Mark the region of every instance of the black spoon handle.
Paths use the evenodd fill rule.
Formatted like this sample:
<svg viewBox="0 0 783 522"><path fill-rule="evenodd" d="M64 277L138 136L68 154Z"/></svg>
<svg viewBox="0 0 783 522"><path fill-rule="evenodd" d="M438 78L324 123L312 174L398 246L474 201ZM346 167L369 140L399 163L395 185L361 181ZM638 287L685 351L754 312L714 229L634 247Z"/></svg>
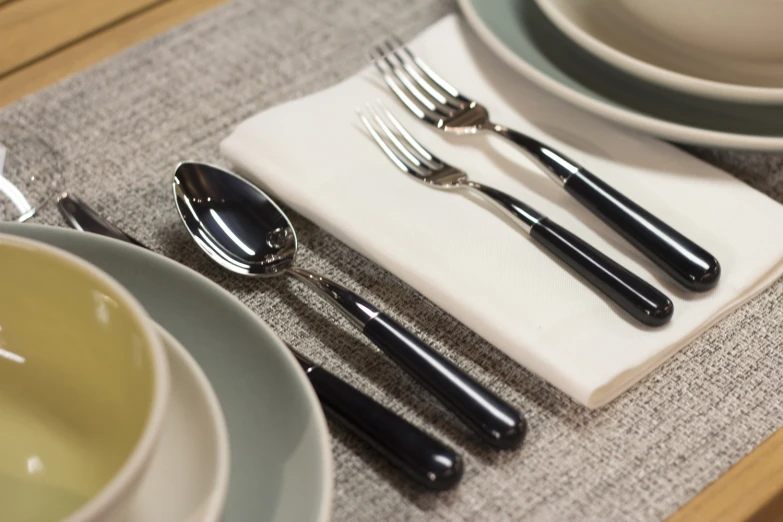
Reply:
<svg viewBox="0 0 783 522"><path fill-rule="evenodd" d="M586 170L581 169L569 177L565 184L565 190L615 230L666 272L679 283L690 290L698 292L707 291L716 285L720 277L720 265L716 258L699 246Z"/></svg>
<svg viewBox="0 0 783 522"><path fill-rule="evenodd" d="M527 425L518 411L467 375L445 358L361 297L342 286L324 277L297 267L291 267L286 271L313 289L337 309L400 367L416 379L446 405L467 425L486 441L496 447L504 449L518 446L524 438Z"/></svg>
<svg viewBox="0 0 783 522"><path fill-rule="evenodd" d="M471 378L400 325L384 314L378 314L363 327L363 333L399 365L426 387L443 402L448 405L455 414L487 442L499 448L506 449L517 447L523 441L526 430L526 423L517 410Z"/></svg>
<svg viewBox="0 0 783 522"><path fill-rule="evenodd" d="M459 483L463 471L462 460L454 450L437 440L332 374L298 354L294 352L300 364L305 371L327 414L372 446L412 479L429 489L439 491L450 489Z"/></svg>
<svg viewBox="0 0 783 522"><path fill-rule="evenodd" d="M621 235L678 282L690 290L700 292L709 290L717 284L721 273L720 266L715 257L618 191L564 155L529 136L499 125L492 124L486 128L500 135L522 148L556 183Z"/></svg>
<svg viewBox="0 0 783 522"><path fill-rule="evenodd" d="M658 326L665 324L671 317L673 312L673 304L670 299L651 285L609 258L573 234L546 218L543 218L533 225L530 231L531 236L570 267L635 318L647 325Z"/></svg>

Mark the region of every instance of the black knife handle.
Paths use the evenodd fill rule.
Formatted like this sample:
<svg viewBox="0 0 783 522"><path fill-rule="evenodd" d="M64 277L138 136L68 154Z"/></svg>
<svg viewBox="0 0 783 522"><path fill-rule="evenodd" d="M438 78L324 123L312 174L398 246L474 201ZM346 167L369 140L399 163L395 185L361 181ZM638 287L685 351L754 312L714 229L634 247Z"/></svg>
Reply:
<svg viewBox="0 0 783 522"><path fill-rule="evenodd" d="M400 325L387 316L381 313L368 322L363 329L364 334L392 359L447 405L470 427L486 441L496 447L505 449L517 447L523 441L526 430L526 423L517 410L471 378Z"/></svg>
<svg viewBox="0 0 783 522"><path fill-rule="evenodd" d="M579 201L593 213L599 217L679 283L691 291L702 292L712 289L718 282L721 272L720 264L715 257L597 177L583 168L569 176L564 185L566 191Z"/></svg>
<svg viewBox="0 0 783 522"><path fill-rule="evenodd" d="M318 366L299 359L327 414L372 446L408 476L428 489L439 491L451 489L459 483L463 472L462 459L454 450L437 440L332 374Z"/></svg>
<svg viewBox="0 0 783 522"><path fill-rule="evenodd" d="M647 325L660 326L669 321L673 312L673 304L670 299L651 285L609 258L579 238L548 219L544 218L532 226L530 233L532 237L636 319Z"/></svg>

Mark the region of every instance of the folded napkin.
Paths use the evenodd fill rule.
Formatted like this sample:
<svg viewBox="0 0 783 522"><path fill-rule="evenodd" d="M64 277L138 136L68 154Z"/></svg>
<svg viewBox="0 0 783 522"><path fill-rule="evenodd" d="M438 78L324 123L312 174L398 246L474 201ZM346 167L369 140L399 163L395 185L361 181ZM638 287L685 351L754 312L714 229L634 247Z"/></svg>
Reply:
<svg viewBox="0 0 783 522"><path fill-rule="evenodd" d="M617 396L714 323L772 283L783 272L783 240L773 224L783 223L783 207L727 174L666 143L633 132L587 114L526 82L489 53L455 16L448 16L429 28L409 45L441 75L463 92L487 106L494 120L551 144L704 247L721 261L724 276L715 290L705 294L688 293L546 177L516 149L494 136L449 137L420 123L394 99L374 70L368 69L322 92L265 111L241 123L220 147L238 171L354 249L395 274L509 356L588 407L599 407ZM676 305L671 323L657 329L642 326L607 301L489 206L460 192L437 191L405 176L391 163L363 129L354 111L361 103L381 99L430 151L468 172L476 180L517 196L668 294Z"/></svg>

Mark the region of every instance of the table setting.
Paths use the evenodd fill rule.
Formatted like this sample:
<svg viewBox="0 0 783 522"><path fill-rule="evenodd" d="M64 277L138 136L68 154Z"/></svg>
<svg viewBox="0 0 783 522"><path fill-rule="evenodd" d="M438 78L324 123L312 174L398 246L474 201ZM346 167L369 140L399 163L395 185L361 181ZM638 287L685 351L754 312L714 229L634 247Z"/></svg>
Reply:
<svg viewBox="0 0 783 522"><path fill-rule="evenodd" d="M779 76L770 11L738 15L727 4L711 24L756 27L758 34L728 45L704 31L685 36L671 13L629 2L395 0L382 4L235 0L0 111L0 275L7 297L0 308L0 416L9 422L0 453L0 519L48 522L426 520L662 520L672 515L783 425L779 396L783 334L783 244L774 225L783 218ZM694 12L671 7L681 21Z"/></svg>

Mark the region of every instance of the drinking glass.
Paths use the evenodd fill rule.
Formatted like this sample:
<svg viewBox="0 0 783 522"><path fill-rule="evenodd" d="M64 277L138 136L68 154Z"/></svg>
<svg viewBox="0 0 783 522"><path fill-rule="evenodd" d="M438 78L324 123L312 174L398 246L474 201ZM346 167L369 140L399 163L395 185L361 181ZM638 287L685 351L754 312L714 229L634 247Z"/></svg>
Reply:
<svg viewBox="0 0 783 522"><path fill-rule="evenodd" d="M41 208L62 191L62 176L63 166L62 155L50 144L38 135L22 126L14 124L0 123L0 221L12 221L23 222L31 218Z"/></svg>

